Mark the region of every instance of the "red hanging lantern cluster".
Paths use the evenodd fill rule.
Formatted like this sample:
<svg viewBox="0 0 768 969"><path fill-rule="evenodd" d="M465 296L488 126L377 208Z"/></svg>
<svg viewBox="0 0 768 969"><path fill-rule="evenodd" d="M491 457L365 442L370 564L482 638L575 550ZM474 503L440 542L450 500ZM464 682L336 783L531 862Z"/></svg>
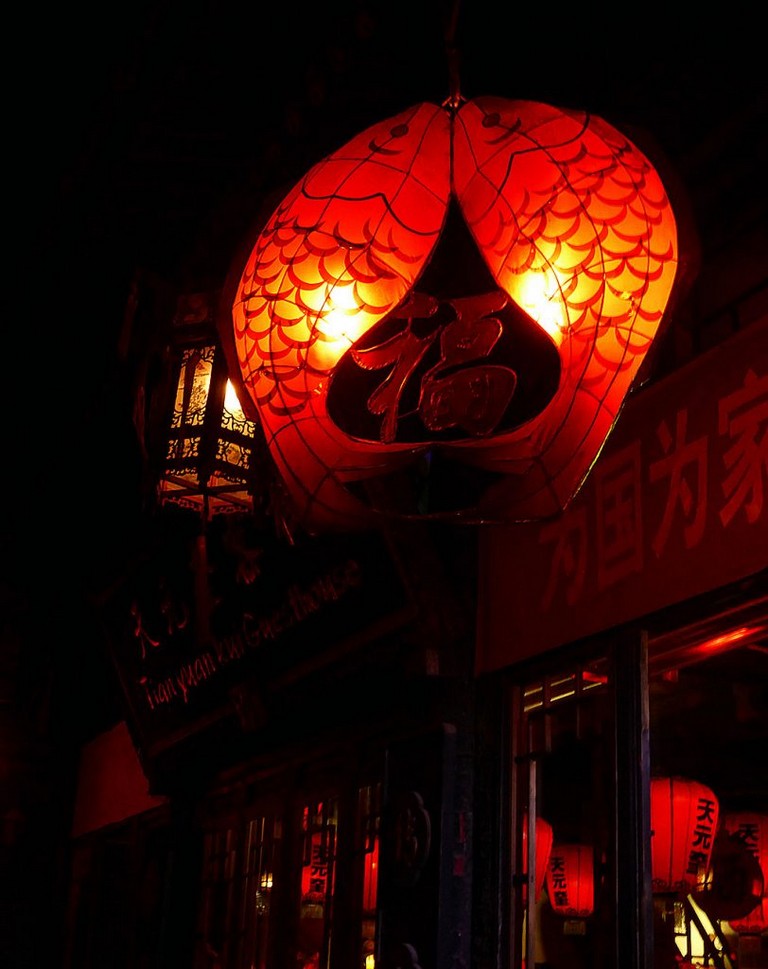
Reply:
<svg viewBox="0 0 768 969"><path fill-rule="evenodd" d="M547 893L551 906L557 914L571 918L587 918L594 912L594 854L592 845L573 843L561 844L555 843L552 848L547 866L546 877Z"/></svg>
<svg viewBox="0 0 768 969"><path fill-rule="evenodd" d="M539 103L490 97L467 100L456 97L440 106L424 102L367 129L313 167L286 196L260 230L249 257L231 278L226 327L244 385L301 522L311 530L363 525L376 514L517 522L557 513L570 501L588 473L659 330L678 267L676 223L665 189L649 159L625 136L600 118ZM376 487L396 477L399 487ZM452 482L440 496L440 481Z"/></svg>
<svg viewBox="0 0 768 969"><path fill-rule="evenodd" d="M702 884L709 866L719 820L719 800L710 788L700 782L678 777L660 777L651 779L651 855L653 892L689 894Z"/></svg>

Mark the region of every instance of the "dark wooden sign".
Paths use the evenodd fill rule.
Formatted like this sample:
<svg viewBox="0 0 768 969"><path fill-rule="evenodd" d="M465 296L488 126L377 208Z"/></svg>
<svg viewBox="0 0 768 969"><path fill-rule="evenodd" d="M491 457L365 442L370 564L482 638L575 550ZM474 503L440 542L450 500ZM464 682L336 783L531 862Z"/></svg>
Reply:
<svg viewBox="0 0 768 969"><path fill-rule="evenodd" d="M239 684L257 678L272 683L299 666L321 664L323 655L350 642L358 649L379 634L405 622L411 614L409 598L398 569L382 536L376 532L307 539L291 544L256 528L249 518L222 515L208 523L204 540L197 515L170 509L150 550L113 602L113 657L141 740L149 755L232 711L232 692Z"/></svg>

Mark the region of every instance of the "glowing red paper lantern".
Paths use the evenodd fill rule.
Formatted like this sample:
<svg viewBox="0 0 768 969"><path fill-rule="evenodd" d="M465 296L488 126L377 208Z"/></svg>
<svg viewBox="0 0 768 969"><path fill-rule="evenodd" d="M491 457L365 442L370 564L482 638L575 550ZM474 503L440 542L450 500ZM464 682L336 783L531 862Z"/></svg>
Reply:
<svg viewBox="0 0 768 969"><path fill-rule="evenodd" d="M730 833L739 839L756 859L763 875L763 897L748 914L738 919L729 920L732 929L741 935L758 935L768 930L768 815L755 812L735 812L724 815L723 825Z"/></svg>
<svg viewBox="0 0 768 969"><path fill-rule="evenodd" d="M723 827L731 834L738 838L755 858L760 866L763 875L765 888L764 892L768 895L768 815L755 812L728 812L723 819Z"/></svg>
<svg viewBox="0 0 768 969"><path fill-rule="evenodd" d="M709 865L719 818L719 801L710 788L696 781L677 777L661 777L651 779L651 841L652 883L654 892L688 894L702 884Z"/></svg>
<svg viewBox="0 0 768 969"><path fill-rule="evenodd" d="M379 837L375 836L369 849L364 856L363 910L367 913L375 912L377 901L379 854Z"/></svg>
<svg viewBox="0 0 768 969"><path fill-rule="evenodd" d="M546 881L548 898L554 911L563 916L574 918L586 918L594 912L594 864L593 849L591 845L573 843L561 844L555 843L552 848L547 866Z"/></svg>
<svg viewBox="0 0 768 969"><path fill-rule="evenodd" d="M516 522L559 512L577 491L605 441L661 323L677 270L677 225L662 182L651 163L623 134L597 116L532 102L486 97L469 100L454 97L441 106L424 102L367 129L310 169L263 224L244 267L231 276L226 325L230 351L301 522L310 529L362 526L375 514ZM424 501L424 477L433 485L451 480L442 497ZM396 474L400 488L371 488Z"/></svg>
<svg viewBox="0 0 768 969"><path fill-rule="evenodd" d="M534 896L537 900L543 888L549 859L553 843L553 830L551 825L543 818L537 816L535 826L535 845ZM522 857L521 866L527 879L528 851L528 816L524 814L522 828ZM526 884L523 889L523 901L527 898Z"/></svg>

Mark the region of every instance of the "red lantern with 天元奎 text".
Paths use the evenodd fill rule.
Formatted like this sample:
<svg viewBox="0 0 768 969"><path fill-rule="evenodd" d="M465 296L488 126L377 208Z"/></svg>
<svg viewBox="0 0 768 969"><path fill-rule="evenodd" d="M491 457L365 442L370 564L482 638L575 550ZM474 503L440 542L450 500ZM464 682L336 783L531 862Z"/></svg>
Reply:
<svg viewBox="0 0 768 969"><path fill-rule="evenodd" d="M555 843L552 848L547 866L546 881L548 898L555 913L571 918L586 918L594 912L594 853L591 845L574 843L562 844Z"/></svg>
<svg viewBox="0 0 768 969"><path fill-rule="evenodd" d="M379 844L379 838L377 834L371 842L369 849L364 853L363 911L367 913L375 912L378 888Z"/></svg>
<svg viewBox="0 0 768 969"><path fill-rule="evenodd" d="M702 884L708 870L719 819L719 801L710 788L696 781L677 777L660 777L651 779L651 840L652 886L654 892L689 894Z"/></svg>
<svg viewBox="0 0 768 969"><path fill-rule="evenodd" d="M518 521L549 516L565 507L588 473L659 330L678 266L676 221L656 169L629 139L599 117L528 101L486 97L415 106L366 130L311 168L261 227L249 257L233 272L227 294L227 343L299 520L308 530L364 525L376 514L472 521Z"/></svg>
<svg viewBox="0 0 768 969"><path fill-rule="evenodd" d="M723 827L738 839L756 859L762 872L765 886L764 892L768 894L768 815L760 813L743 811L726 813L723 819Z"/></svg>

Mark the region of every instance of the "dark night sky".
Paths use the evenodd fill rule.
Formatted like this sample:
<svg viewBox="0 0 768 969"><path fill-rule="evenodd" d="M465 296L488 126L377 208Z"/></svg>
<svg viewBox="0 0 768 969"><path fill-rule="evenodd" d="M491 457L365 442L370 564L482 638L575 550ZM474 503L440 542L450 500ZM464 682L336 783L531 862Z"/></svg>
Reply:
<svg viewBox="0 0 768 969"><path fill-rule="evenodd" d="M444 38L455 0L403 0L261 5L147 0L140 3L55 11L29 29L32 52L21 86L27 93L12 104L20 116L24 150L20 157L22 184L32 175L25 229L32 233L24 252L42 251L81 266L86 291L135 264L170 273L182 250L188 258L219 212L244 197L256 204L261 194L294 181L308 166L362 128L420 100L441 101L450 92ZM729 28L722 10L693 19L646 8L631 22L626 12L561 7L551 14L543 5L500 4L487 0L457 2L455 45L459 53L461 90L465 96L494 94L592 110L621 127L643 127L672 159L678 159L709 130L718 131L727 115L766 90L762 63L747 20ZM242 211L242 224L248 225L255 213ZM88 344L101 335L81 330Z"/></svg>
<svg viewBox="0 0 768 969"><path fill-rule="evenodd" d="M458 10L455 37L463 95L494 94L592 110L623 129L643 129L676 165L711 132L715 138L744 103L766 94L763 60L757 49L758 38L747 19L726 21L724 9L689 16L643 6L631 21L628 10L505 4L489 0L341 0L315 4L240 4L146 0L138 3L54 9L20 33L21 48L30 50L11 87L10 122L19 121L18 179L9 183L11 196L19 184L24 203L16 250L24 283L22 306L38 308L30 327L38 338L60 341L63 328L71 350L97 366L112 352L125 292L124 279L137 265L170 276L180 268L223 270L231 257L232 239L217 241L220 222L246 231L266 193L291 184L313 163L363 128L421 100L441 101L450 93L444 34L453 10Z"/></svg>

